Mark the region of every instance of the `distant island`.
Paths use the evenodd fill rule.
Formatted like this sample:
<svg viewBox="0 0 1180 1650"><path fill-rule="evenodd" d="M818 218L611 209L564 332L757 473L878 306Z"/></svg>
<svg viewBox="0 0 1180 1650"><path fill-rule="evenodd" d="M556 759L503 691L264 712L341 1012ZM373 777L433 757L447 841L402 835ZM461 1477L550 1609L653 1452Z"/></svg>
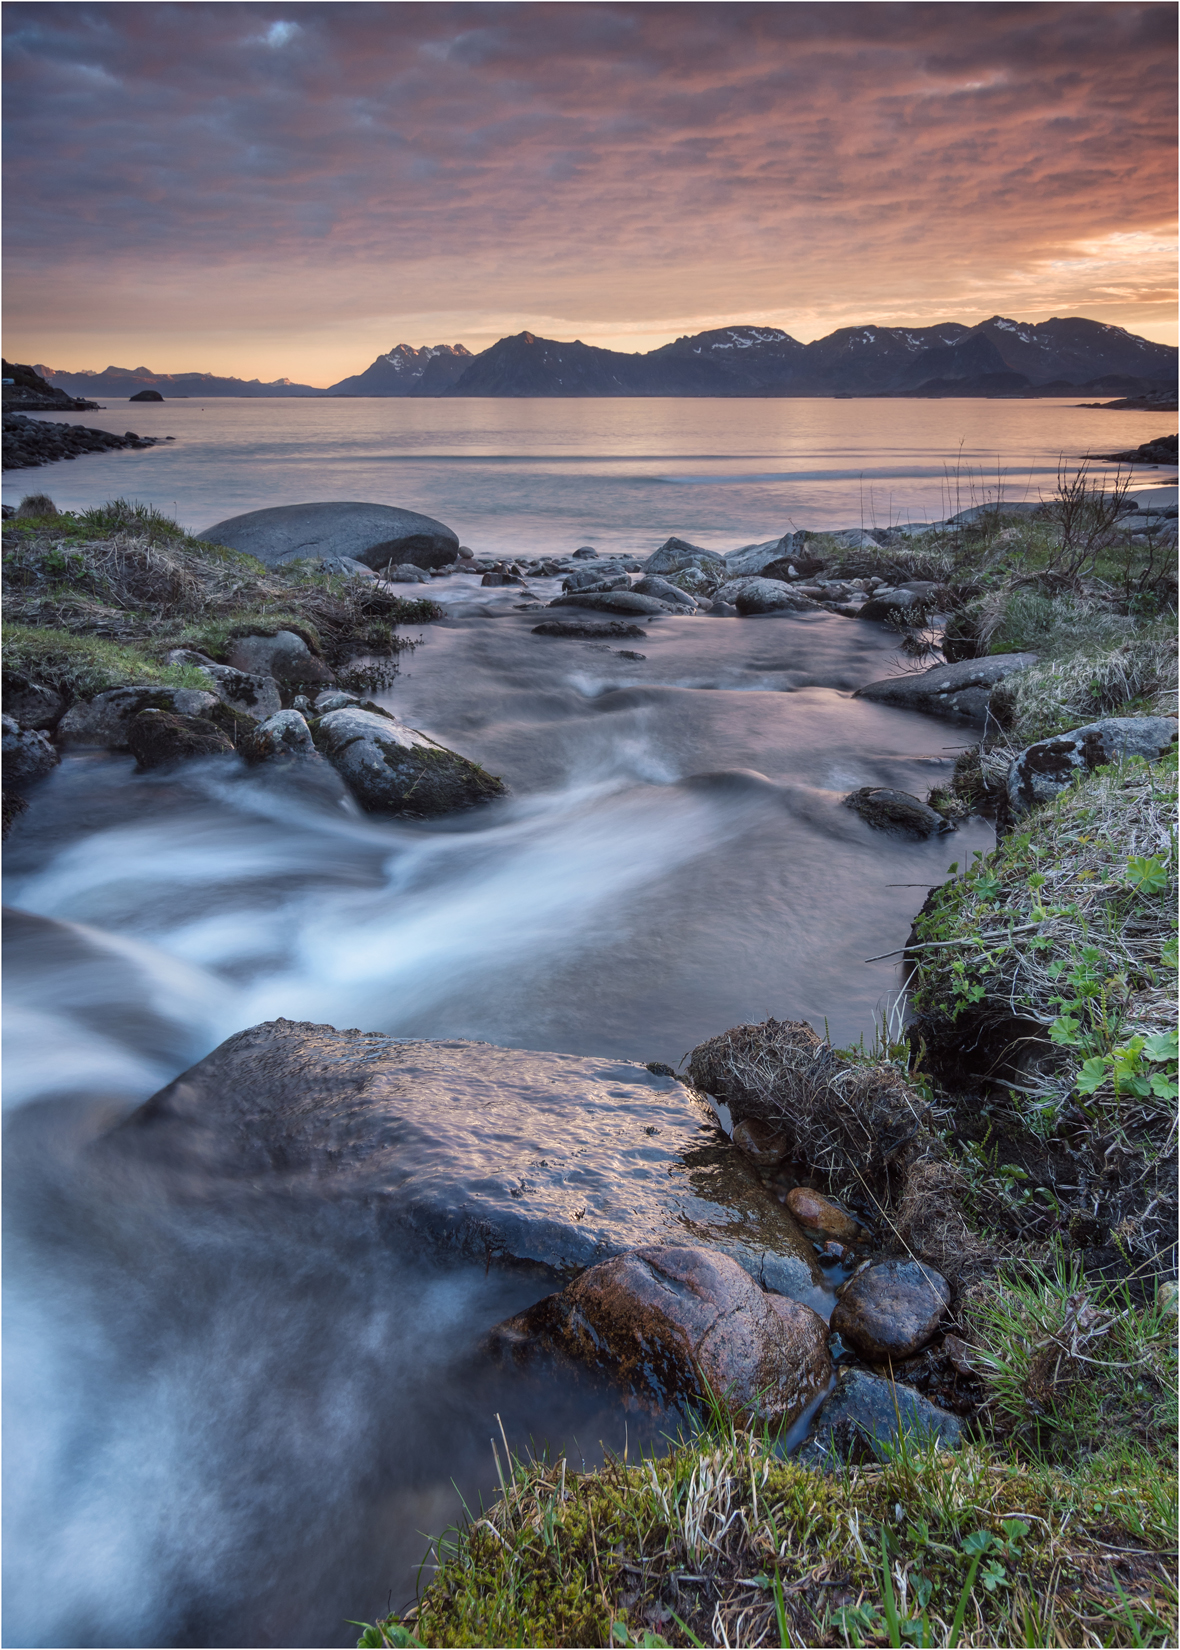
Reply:
<svg viewBox="0 0 1180 1650"><path fill-rule="evenodd" d="M398 344L363 371L323 390L283 378L268 383L200 373L158 374L145 367L74 373L39 365L34 369L51 385L67 394L129 398L151 388L166 397L791 397L1067 397L1080 394L1134 398L1159 408L1176 403L1177 349L1146 340L1121 328L1082 318L1059 318L1036 324L995 316L972 328L955 322L928 328L847 327L805 345L780 329L747 325L727 327L685 337L646 353L630 354L583 344L545 339L526 332L502 339L477 355L460 344L419 347Z"/></svg>

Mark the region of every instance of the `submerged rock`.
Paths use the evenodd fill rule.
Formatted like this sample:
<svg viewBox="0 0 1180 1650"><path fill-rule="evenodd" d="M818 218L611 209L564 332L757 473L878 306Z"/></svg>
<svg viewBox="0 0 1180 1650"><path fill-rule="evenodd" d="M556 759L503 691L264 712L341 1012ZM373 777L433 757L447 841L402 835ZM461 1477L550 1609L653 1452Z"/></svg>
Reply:
<svg viewBox="0 0 1180 1650"><path fill-rule="evenodd" d="M870 825L897 834L906 834L923 839L956 830L955 824L915 796L885 787L863 787L843 798L843 805L855 812Z"/></svg>
<svg viewBox="0 0 1180 1650"><path fill-rule="evenodd" d="M812 1246L724 1139L706 1102L678 1082L631 1062L501 1048L479 1043L411 1041L278 1019L236 1034L146 1103L106 1138L103 1151L146 1156L174 1171L178 1191L206 1197L213 1182L239 1183L247 1194L260 1174L319 1197L362 1198L384 1225L430 1246L487 1259L542 1263L567 1276L630 1248L689 1241L727 1253L762 1284L805 1301L823 1302L822 1278Z"/></svg>
<svg viewBox="0 0 1180 1650"><path fill-rule="evenodd" d="M184 717L203 717L217 707L220 701L215 693L192 689L143 688L130 687L110 690L72 705L58 724L57 739L60 744L97 747L120 750L128 748L131 721L143 710L156 709Z"/></svg>
<svg viewBox="0 0 1180 1650"><path fill-rule="evenodd" d="M734 1145L744 1152L758 1167L775 1168L790 1155L791 1145L789 1137L769 1124L754 1117L735 1124L732 1137Z"/></svg>
<svg viewBox="0 0 1180 1650"><path fill-rule="evenodd" d="M825 1321L809 1306L763 1291L737 1262L723 1254L700 1247L648 1246L631 1250L587 1270L564 1289L492 1331L492 1344L521 1356L534 1349L555 1350L579 1363L604 1370L664 1407L679 1397L705 1401L710 1394L736 1416L757 1416L773 1424L791 1425L832 1379Z"/></svg>
<svg viewBox="0 0 1180 1650"><path fill-rule="evenodd" d="M906 1357L932 1338L951 1299L951 1288L940 1274L927 1265L907 1260L885 1260L869 1267L852 1278L841 1293L831 1319L831 1328L848 1344L873 1361Z"/></svg>
<svg viewBox="0 0 1180 1650"><path fill-rule="evenodd" d="M993 687L1007 677L1036 663L1038 655L1030 653L1016 653L962 661L934 667L924 672L893 677L871 683L857 690L853 696L955 720L981 722L985 720Z"/></svg>
<svg viewBox="0 0 1180 1650"><path fill-rule="evenodd" d="M141 769L150 770L175 762L219 755L234 755L234 743L216 724L202 717L185 715L149 708L138 713L129 724L127 742Z"/></svg>
<svg viewBox="0 0 1180 1650"><path fill-rule="evenodd" d="M431 817L487 802L506 793L503 782L472 762L380 711L348 706L319 716L311 728L317 747L347 783L364 809L373 812Z"/></svg>
<svg viewBox="0 0 1180 1650"><path fill-rule="evenodd" d="M859 1223L835 1202L804 1186L796 1186L787 1194L787 1206L802 1226L843 1242L854 1242L863 1235Z"/></svg>
<svg viewBox="0 0 1180 1650"><path fill-rule="evenodd" d="M650 616L665 615L673 610L671 605L627 590L573 592L557 597L549 603L549 607L576 606L611 612Z"/></svg>
<svg viewBox="0 0 1180 1650"><path fill-rule="evenodd" d="M459 538L441 522L413 511L367 502L332 502L277 506L227 518L199 534L199 538L251 555L269 567L308 557L355 560L374 570L407 562L425 568L446 565L459 559Z"/></svg>
<svg viewBox="0 0 1180 1650"><path fill-rule="evenodd" d="M844 1366L838 1372L836 1388L820 1408L798 1459L808 1465L824 1468L843 1463L863 1450L880 1459L885 1457L884 1445L894 1445L903 1434L921 1445L932 1439L942 1448L957 1448L962 1439L963 1427L959 1418L916 1392L913 1388L854 1367Z"/></svg>
<svg viewBox="0 0 1180 1650"><path fill-rule="evenodd" d="M532 628L532 633L543 636L598 639L646 639L647 633L639 624L613 621L602 624L587 622L548 621Z"/></svg>
<svg viewBox="0 0 1180 1650"><path fill-rule="evenodd" d="M1104 765L1136 755L1155 761L1177 740L1177 722L1174 717L1146 716L1103 719L1026 748L1012 762L1007 775L1007 797L1013 814L1021 814L1061 793L1077 776Z"/></svg>

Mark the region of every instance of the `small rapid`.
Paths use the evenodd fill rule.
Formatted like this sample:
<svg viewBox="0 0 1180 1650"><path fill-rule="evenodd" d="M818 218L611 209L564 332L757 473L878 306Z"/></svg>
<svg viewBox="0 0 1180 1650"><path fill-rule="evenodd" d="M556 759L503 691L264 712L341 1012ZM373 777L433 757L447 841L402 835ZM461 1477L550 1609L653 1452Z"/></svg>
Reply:
<svg viewBox="0 0 1180 1650"><path fill-rule="evenodd" d="M179 1207L148 1170L104 1180L92 1142L235 1030L279 1016L416 1038L454 1038L674 1065L705 1036L771 1014L809 1019L839 1043L871 1036L898 993L897 952L927 888L992 840L982 823L924 844L881 835L839 805L844 792L868 783L924 792L968 739L952 726L850 698L851 689L895 666L885 634L832 616L729 622L674 617L651 626L638 663L589 644L532 636L533 614L508 610L433 625L384 700L401 717L506 778L511 795L472 814L424 823L382 820L227 761L137 775L128 756L69 754L15 829L8 852L6 1157L7 1639L25 1644L350 1644L348 1621L406 1603L430 1533L494 1490L489 1434L500 1412L514 1448L569 1449L573 1459L660 1442L661 1424L628 1413L616 1396L513 1381L479 1359L483 1332L556 1286L544 1269L490 1269L390 1248L360 1211L293 1201L262 1181L229 1203L214 1183Z"/></svg>

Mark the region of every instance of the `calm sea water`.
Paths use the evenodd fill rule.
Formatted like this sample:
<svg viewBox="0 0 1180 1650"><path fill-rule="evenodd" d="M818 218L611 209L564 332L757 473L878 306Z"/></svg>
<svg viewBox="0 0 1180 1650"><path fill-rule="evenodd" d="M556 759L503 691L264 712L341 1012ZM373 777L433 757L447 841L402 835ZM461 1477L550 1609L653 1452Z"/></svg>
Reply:
<svg viewBox="0 0 1180 1650"><path fill-rule="evenodd" d="M997 496L1020 501L1052 491L1060 463L1073 467L1086 452L1128 449L1162 433L1175 417L1151 413L1108 413L1060 402L857 400L213 400L109 405L57 421L177 438L161 449L95 455L4 476L3 499L13 503L36 486L64 508L84 507L120 495L151 503L197 531L246 510L299 501L366 500L417 509L445 521L480 554L562 553L588 542L603 551L647 553L672 533L720 550L802 528L885 526L904 520L937 519ZM1142 472L1142 480L1174 480L1174 470Z"/></svg>

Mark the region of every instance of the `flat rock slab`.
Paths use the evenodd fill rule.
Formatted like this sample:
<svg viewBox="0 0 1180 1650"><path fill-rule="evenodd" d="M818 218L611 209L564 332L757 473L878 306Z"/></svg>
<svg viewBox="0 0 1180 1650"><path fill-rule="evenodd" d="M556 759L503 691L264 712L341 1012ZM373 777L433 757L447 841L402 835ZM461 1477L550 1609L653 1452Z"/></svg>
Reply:
<svg viewBox="0 0 1180 1650"><path fill-rule="evenodd" d="M614 621L603 624L555 621L549 621L533 627L532 634L555 637L602 639L646 639L647 633L639 624Z"/></svg>
<svg viewBox="0 0 1180 1650"><path fill-rule="evenodd" d="M895 1444L903 1434L921 1444L933 1439L943 1448L956 1448L962 1442L963 1426L958 1417L936 1405L910 1387L854 1367L844 1366L838 1371L837 1386L820 1409L798 1458L806 1464L823 1468L836 1466L865 1449L880 1460L887 1452L882 1446Z"/></svg>
<svg viewBox="0 0 1180 1650"><path fill-rule="evenodd" d="M1012 812L1019 815L1061 793L1078 775L1132 756L1141 756L1154 762L1177 741L1177 720L1173 717L1147 716L1103 719L1026 748L1011 763L1007 778L1007 793Z"/></svg>
<svg viewBox="0 0 1180 1650"><path fill-rule="evenodd" d="M522 1361L534 1350L556 1352L580 1364L605 1371L662 1409L680 1397L704 1402L710 1393L732 1413L790 1426L832 1381L826 1322L810 1306L764 1291L732 1257L701 1247L668 1245L629 1250L582 1273L558 1295L550 1296L492 1331L491 1346Z"/></svg>
<svg viewBox="0 0 1180 1650"><path fill-rule="evenodd" d="M853 696L960 721L981 722L985 720L992 689L997 683L1037 662L1037 654L1015 653L937 666L922 673L902 675L870 683L856 691Z"/></svg>
<svg viewBox="0 0 1180 1650"><path fill-rule="evenodd" d="M847 1344L872 1361L904 1358L927 1343L933 1336L952 1296L945 1278L928 1266L914 1261L888 1260L872 1265L853 1277L843 1290L831 1316L831 1327Z"/></svg>
<svg viewBox="0 0 1180 1650"><path fill-rule="evenodd" d="M459 537L441 522L416 512L367 502L324 502L281 506L249 512L218 522L197 537L253 556L268 567L303 558L348 558L374 569L405 563L427 568L446 565L459 559Z"/></svg>
<svg viewBox="0 0 1180 1650"><path fill-rule="evenodd" d="M212 1179L256 1186L260 1177L295 1190L365 1199L393 1231L413 1233L424 1244L485 1259L541 1263L569 1275L626 1250L653 1244L705 1246L729 1255L764 1285L825 1311L829 1303L811 1244L721 1134L704 1099L671 1078L631 1062L509 1049L473 1042L400 1041L383 1035L277 1019L238 1033L160 1092L105 1138L100 1150L149 1158L174 1173L179 1194L206 1196Z"/></svg>

